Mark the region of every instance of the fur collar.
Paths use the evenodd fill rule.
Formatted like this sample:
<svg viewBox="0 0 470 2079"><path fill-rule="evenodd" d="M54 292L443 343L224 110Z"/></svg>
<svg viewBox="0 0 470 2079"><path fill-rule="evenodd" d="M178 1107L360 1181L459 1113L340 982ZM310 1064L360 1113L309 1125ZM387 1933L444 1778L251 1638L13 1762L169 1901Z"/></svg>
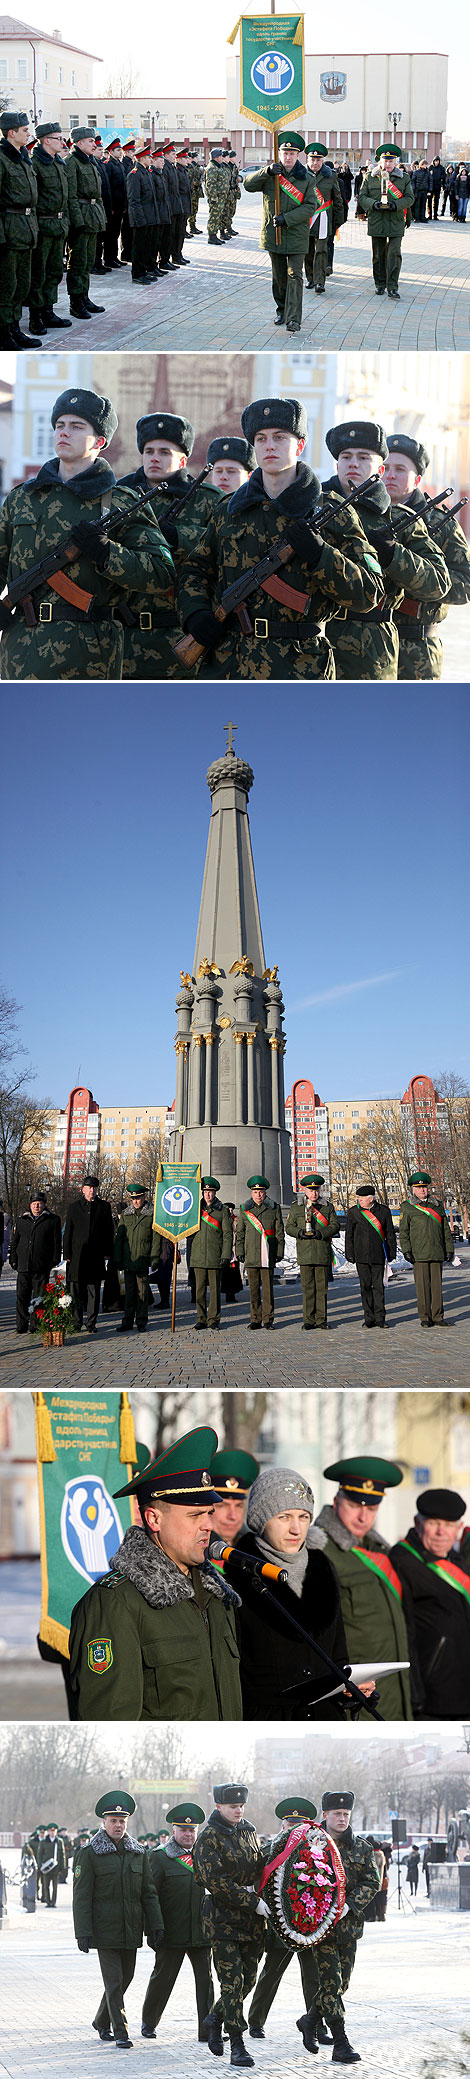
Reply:
<svg viewBox="0 0 470 2079"><path fill-rule="evenodd" d="M59 457L53 457L45 463L34 480L28 484L28 490L33 494L39 490L57 487L70 492L79 499L97 500L114 487L116 482L115 476L108 463L99 460L80 473L65 484L59 478Z"/></svg>
<svg viewBox="0 0 470 2079"><path fill-rule="evenodd" d="M113 1573L130 1581L152 1608L171 1608L186 1600L195 1600L192 1582L160 1548L154 1544L143 1529L135 1525L126 1531L123 1542L111 1559L110 1569ZM241 1600L211 1565L206 1563L203 1572L203 1582L215 1597L238 1607Z"/></svg>
<svg viewBox="0 0 470 2079"><path fill-rule="evenodd" d="M360 519L362 512L372 514L379 517L386 517L391 509L391 500L382 479L377 477L376 481L367 494L357 501L355 508ZM335 492L343 500L347 495L342 488L337 474L336 473L321 485L324 495L328 496Z"/></svg>
<svg viewBox="0 0 470 2079"><path fill-rule="evenodd" d="M274 505L276 511L286 515L287 520L290 516L301 518L308 514L320 493L319 480L307 466L301 462L297 466L296 479L280 495L275 501L267 500L263 485L262 469L256 468L247 482L238 489L228 501L226 509L231 519L251 512L254 508L264 502Z"/></svg>
<svg viewBox="0 0 470 2079"><path fill-rule="evenodd" d="M104 1829L102 1827L91 1840L90 1845L96 1855L101 1856L111 1853L115 1855L117 1851L114 1843ZM143 1846L136 1840L126 1833L123 1838L125 1850L141 1855L145 1852Z"/></svg>
<svg viewBox="0 0 470 2079"><path fill-rule="evenodd" d="M315 1522L342 1551L348 1551L359 1542L358 1534L349 1532L341 1521L333 1506L325 1504ZM374 1530L369 1530L360 1541L372 1552L376 1550L386 1552L390 1549L386 1541Z"/></svg>

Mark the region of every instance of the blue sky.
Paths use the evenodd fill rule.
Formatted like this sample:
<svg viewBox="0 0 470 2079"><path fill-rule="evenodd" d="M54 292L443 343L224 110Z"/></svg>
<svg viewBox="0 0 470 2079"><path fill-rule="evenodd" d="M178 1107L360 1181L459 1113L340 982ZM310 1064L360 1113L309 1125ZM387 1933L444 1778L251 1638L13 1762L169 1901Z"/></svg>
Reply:
<svg viewBox="0 0 470 2079"><path fill-rule="evenodd" d="M323 1098L403 1091L412 1074L452 1066L470 1080L469 1002L466 957L469 901L468 814L469 695L459 686L182 686L70 685L3 689L2 981L22 1005L21 1032L37 1071L36 1094L62 1106L78 1077L102 1104L171 1102L174 1091L174 1006L180 967L192 966L210 806L206 767L225 748L223 725L230 715L238 725L236 748L254 767L250 822L267 963L278 962L286 1007L286 1090L298 1075L309 1075Z"/></svg>

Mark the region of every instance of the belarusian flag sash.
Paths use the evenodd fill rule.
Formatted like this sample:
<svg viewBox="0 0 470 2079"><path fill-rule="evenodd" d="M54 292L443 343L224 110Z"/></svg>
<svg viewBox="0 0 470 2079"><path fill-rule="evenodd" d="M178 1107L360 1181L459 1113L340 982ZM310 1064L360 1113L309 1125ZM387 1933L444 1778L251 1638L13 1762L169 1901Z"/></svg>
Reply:
<svg viewBox="0 0 470 2079"><path fill-rule="evenodd" d="M203 1208L200 1220L217 1228L218 1228L220 1224L218 1218Z"/></svg>
<svg viewBox="0 0 470 2079"><path fill-rule="evenodd" d="M377 1216L367 1211L357 1202L357 1208L365 1220L371 1225L375 1232L379 1234L384 1250L385 1257L388 1261L388 1255L386 1247L384 1230Z"/></svg>
<svg viewBox="0 0 470 2079"><path fill-rule="evenodd" d="M403 201L403 192L399 188L394 186L390 178L388 184L390 191L394 197Z"/></svg>
<svg viewBox="0 0 470 2079"><path fill-rule="evenodd" d="M454 1563L448 1560L444 1561L437 1561L425 1560L422 1554L409 1544L408 1539L400 1540L404 1548L410 1551L415 1558L425 1565L440 1578L463 1595L470 1607L470 1580L467 1574Z"/></svg>
<svg viewBox="0 0 470 2079"><path fill-rule="evenodd" d="M417 1210L432 1218L442 1227L442 1216L437 1208L428 1205L420 1204L415 1200L410 1201L405 1201Z"/></svg>
<svg viewBox="0 0 470 2079"><path fill-rule="evenodd" d="M321 240L327 236L329 227L328 215L328 211L332 209L332 198L327 202L316 184L315 189L317 201L317 208L314 212L310 221L310 230L316 222L319 217L318 230L318 236Z"/></svg>
<svg viewBox="0 0 470 2079"><path fill-rule="evenodd" d="M265 1268L269 1267L269 1254L267 1246L267 1238L272 1238L274 1235L274 1228L270 1229L265 1229L263 1224L259 1218L246 1208L246 1218L259 1234L261 1239L261 1266Z"/></svg>
<svg viewBox="0 0 470 2079"><path fill-rule="evenodd" d="M305 191L297 188L292 181L290 181L283 171L279 171L279 185L291 198L298 205L305 204Z"/></svg>
<svg viewBox="0 0 470 2079"><path fill-rule="evenodd" d="M379 1577L386 1582L401 1604L403 1594L401 1582L388 1556L383 1553L372 1553L355 1544L351 1549L357 1557Z"/></svg>
<svg viewBox="0 0 470 2079"><path fill-rule="evenodd" d="M328 1217L321 1210L311 1205L310 1210L310 1217L314 1217L323 1228L328 1227Z"/></svg>

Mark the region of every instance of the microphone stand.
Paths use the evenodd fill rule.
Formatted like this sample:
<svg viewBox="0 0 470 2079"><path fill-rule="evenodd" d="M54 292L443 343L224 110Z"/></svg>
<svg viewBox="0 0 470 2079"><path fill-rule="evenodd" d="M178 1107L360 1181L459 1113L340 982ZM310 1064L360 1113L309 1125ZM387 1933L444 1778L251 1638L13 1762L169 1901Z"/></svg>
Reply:
<svg viewBox="0 0 470 2079"><path fill-rule="evenodd" d="M341 1669L326 1651L314 1640L283 1605L281 1607L283 1616L293 1631L307 1644L309 1651L313 1651L335 1677L338 1685L344 1686L347 1677L347 1687L357 1708L364 1709L377 1720L385 1722L373 1697L366 1697L350 1677L351 1672L350 1668ZM250 1570L250 1578L257 1594L265 1597L279 1615L279 1608L276 1598L257 1573L252 1575Z"/></svg>

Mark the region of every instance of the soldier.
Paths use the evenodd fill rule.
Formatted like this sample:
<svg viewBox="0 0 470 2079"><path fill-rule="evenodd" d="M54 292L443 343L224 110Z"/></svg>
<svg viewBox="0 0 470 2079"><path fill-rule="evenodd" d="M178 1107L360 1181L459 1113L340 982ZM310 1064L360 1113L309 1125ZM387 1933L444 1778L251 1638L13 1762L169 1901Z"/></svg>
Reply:
<svg viewBox="0 0 470 2079"><path fill-rule="evenodd" d="M444 507L433 513L426 494L421 488L421 480L430 460L424 444L403 433L386 435L388 452L383 479L391 500L392 510L398 502L401 507L405 506L422 520L444 556L451 586L444 601L427 610L424 604L417 608L416 600L406 594L397 610L400 649L398 667L398 679L441 679L443 652L438 626L447 616L449 606L466 604L470 599L470 549L461 526Z"/></svg>
<svg viewBox="0 0 470 2079"><path fill-rule="evenodd" d="M300 1269L303 1303L303 1330L318 1329L327 1330L327 1304L328 1278L331 1265L331 1241L341 1230L332 1200L322 1205L320 1201L321 1188L325 1181L324 1177L316 1173L309 1173L300 1179L300 1187L304 1194L304 1205L294 1201L290 1209L286 1224L286 1233L296 1240L297 1258Z"/></svg>
<svg viewBox="0 0 470 2079"><path fill-rule="evenodd" d="M125 1993L134 1976L137 1950L142 1944L144 1932L151 1947L156 1949L162 1938L161 1916L152 1878L148 1853L127 1831L128 1819L137 1809L133 1797L120 1789L107 1791L99 1799L94 1811L103 1824L78 1855L74 1871L73 1913L75 1934L79 1950L86 1954L96 1946L104 1985L104 1992L92 2024L102 2041L115 2041L116 2047L131 2048L124 2003Z"/></svg>
<svg viewBox="0 0 470 2079"><path fill-rule="evenodd" d="M159 1903L163 1938L158 1950L143 2002L141 2035L155 2040L157 2029L186 1956L191 1964L195 1982L198 2022L198 2040L205 2042L204 2020L215 1999L210 1964L210 1943L202 1928L202 1904L200 1887L196 1880L193 1865L193 1853L199 1825L205 1820L205 1813L199 1805L187 1799L172 1807L166 1816L172 1832L161 1847L151 1848L150 1863L152 1878Z"/></svg>
<svg viewBox="0 0 470 2079"><path fill-rule="evenodd" d="M443 1488L427 1490L418 1496L414 1524L403 1539L393 1546L390 1556L405 1590L411 1598L416 1636L416 1647L423 1690L423 1714L424 1718L457 1719L467 1716L470 1705L470 1541L466 1538L459 1552L459 1543L465 1511L465 1500L455 1491Z"/></svg>
<svg viewBox="0 0 470 2079"><path fill-rule="evenodd" d="M176 170L179 193L179 210L176 221L175 242L173 257L176 263L180 265L190 265L189 257L183 255L183 246L186 235L188 219L190 215L192 203L192 195L189 174L189 160L187 148L178 153L176 160Z"/></svg>
<svg viewBox="0 0 470 2079"><path fill-rule="evenodd" d="M176 166L176 147L171 143L164 147L164 176L170 213L170 227L168 237L168 254L171 259L171 264L173 269L182 263L178 249L177 222L181 214L180 191Z"/></svg>
<svg viewBox="0 0 470 2079"><path fill-rule="evenodd" d="M129 486L138 492L155 485L155 497L151 509L168 544L172 543L171 555L177 574L182 570L189 547L199 539L219 502L216 492L201 485L185 511L185 499L193 481L187 467L194 443L194 428L183 415L155 411L139 419L136 426L137 445L141 459L141 466L120 479L120 488ZM133 625L125 627L123 678L160 679L186 676L184 669L175 652L175 647L182 634L175 584L154 611L144 585L141 594L132 598ZM167 524L166 513L177 500L181 501L181 517L178 511Z"/></svg>
<svg viewBox="0 0 470 2079"><path fill-rule="evenodd" d="M270 253L272 273L272 291L276 308L275 325L284 325L290 334L301 330L303 264L309 245L311 219L318 205L315 179L297 154L305 154L305 139L296 131L284 131L279 138L279 165L272 163L244 175L244 185L248 192L261 192L263 196L263 215L260 245ZM281 209L276 214L275 193L275 175L279 176ZM276 228L281 230L280 246L276 244Z"/></svg>
<svg viewBox="0 0 470 2079"><path fill-rule="evenodd" d="M272 1925L268 1924L265 1943L266 1953L262 1969L258 1978L248 2014L249 2034L251 2038L264 2039L265 2035L264 2025L282 1979L296 1952L292 1947L287 1948ZM282 1823L282 1829L296 1826L301 1819L315 1821L318 1808L308 1799L294 1792L279 1802L275 1809L275 1815ZM300 1948L297 1953L301 1974L303 1990L307 2008L312 2005L313 1991L308 1972L310 1952ZM324 1944L318 1944L319 1953Z"/></svg>
<svg viewBox="0 0 470 2079"><path fill-rule="evenodd" d="M254 445L257 466L247 483L217 509L202 538L188 555L180 593L180 607L184 625L196 639L217 652L215 665L205 664L205 675L229 678L330 678L335 675L332 652L323 630L332 601L365 611L374 608L381 568L366 542L360 522L350 508L343 515L339 497L336 517L310 523L309 516L322 499L319 481L302 460L307 434L307 415L297 399L269 397L257 400L243 411L241 423L245 438ZM281 540L290 542L294 551L281 582L275 575L253 591L243 612L243 627L233 615L220 625L213 610L224 588L246 573L251 556L254 565ZM266 615L272 603L276 617Z"/></svg>
<svg viewBox="0 0 470 2079"><path fill-rule="evenodd" d="M43 335L50 329L69 329L72 320L60 317L53 308L64 271L64 246L68 231L68 188L66 168L63 159L63 142L61 124L49 121L36 124L36 144L32 152L31 161L37 184L38 243L32 254L29 308L32 329Z"/></svg>
<svg viewBox="0 0 470 2079"><path fill-rule="evenodd" d="M355 1801L353 1792L332 1790L322 1796L322 1823L338 1847L346 1878L346 1895L345 1910L334 1931L333 1937L326 1937L313 1958L313 1966L317 1960L325 1978L327 1971L327 1952L334 1946L340 1969L340 1986L342 1995L347 1991L354 1966L358 1941L363 1935L366 1906L379 1890L379 1878L372 1848L367 1841L357 1839L352 1832L350 1817ZM298 2024L306 2048L312 2048L315 2041L324 2043L330 2040L325 2024L330 2018L320 1976L313 2008ZM333 2018L330 2022L333 2038L332 2062L350 2063L361 2060L349 2044L344 2029L344 2021L335 2022Z"/></svg>
<svg viewBox="0 0 470 2079"><path fill-rule="evenodd" d="M221 435L214 438L208 445L206 460L211 469L211 487L227 496L232 494L247 482L255 464L255 454L252 445L245 438L229 435Z"/></svg>
<svg viewBox="0 0 470 2079"><path fill-rule="evenodd" d="M236 212L237 204L242 192L237 160L235 151L231 149L226 152L225 161L230 177L224 224L225 236L227 240L240 234L234 229L233 220Z"/></svg>
<svg viewBox="0 0 470 2079"><path fill-rule="evenodd" d="M95 131L88 126L78 126L73 133L73 145L66 165L68 188L69 229L67 275L67 285L72 316L81 320L88 320L93 314L103 314L105 307L96 305L89 297L90 275L94 266L98 234L106 232L106 215L98 166L94 163Z"/></svg>
<svg viewBox="0 0 470 2079"><path fill-rule="evenodd" d="M97 533L93 524L111 512L117 516L131 505L134 493L119 487L101 452L111 441L119 420L110 400L86 389L70 388L57 397L52 413L56 458L44 464L37 476L8 493L0 513L0 585L22 574L30 564L71 537L79 551L72 563L66 561L55 588L54 577L37 582L31 595L33 620L24 618L20 605L12 615L4 602L0 602L0 625L4 630L2 641L2 674L4 678L44 680L50 678L102 679L122 677L123 629L118 613L126 611L127 595L146 588L148 609L164 603L174 575L171 556L151 509L128 523L119 540Z"/></svg>
<svg viewBox="0 0 470 2079"><path fill-rule="evenodd" d="M319 141L308 145L306 151L307 167L315 182L317 200L310 230L309 244L305 259L305 269L307 289L314 288L316 293L324 293L327 275L333 271L328 264L328 241L334 238L336 231L344 222L345 213L337 175L333 167L322 164L328 157L328 148Z"/></svg>
<svg viewBox="0 0 470 2079"><path fill-rule="evenodd" d="M256 1886L266 1858L266 1843L263 1849L254 1826L243 1816L248 1794L247 1786L229 1782L213 1786L214 1808L195 1844L193 1862L197 1880L205 1890L201 1916L203 1931L212 1944L213 1960L221 1988L220 1996L206 2016L206 2041L215 2057L223 2054L222 2025L224 2021L230 2040L232 2065L253 2067L254 2062L245 2049L243 2035L246 2028L242 2000L254 1985L263 1948L264 1922L268 1916L268 1908L258 1897Z"/></svg>
<svg viewBox="0 0 470 2079"><path fill-rule="evenodd" d="M106 231L104 245L104 263L112 270L117 270L128 263L118 255L118 246L121 233L123 218L127 205L127 190L120 137L115 137L106 148L106 163L111 195L111 218Z"/></svg>
<svg viewBox="0 0 470 2079"><path fill-rule="evenodd" d="M191 1236L191 1266L195 1274L195 1290L197 1314L195 1330L203 1330L208 1327L215 1330L220 1329L220 1298L222 1266L230 1261L232 1252L232 1224L228 1208L218 1200L219 1181L212 1177L202 1177L202 1188L200 1224L198 1231ZM209 1311L207 1311L207 1282L209 1286Z"/></svg>
<svg viewBox="0 0 470 2079"><path fill-rule="evenodd" d="M453 1326L444 1320L442 1285L442 1266L444 1261L451 1261L454 1254L454 1243L443 1200L431 1195L432 1181L430 1174L421 1169L409 1176L408 1183L412 1196L404 1200L400 1209L399 1242L406 1260L412 1263L420 1324L426 1328L446 1328Z"/></svg>
<svg viewBox="0 0 470 2079"><path fill-rule="evenodd" d="M397 1251L397 1239L389 1207L377 1201L373 1182L366 1182L356 1188L356 1206L348 1209L345 1234L345 1259L356 1264L359 1278L364 1318L362 1326L366 1328L386 1327L384 1296L384 1278L385 1264L395 1259Z"/></svg>
<svg viewBox="0 0 470 2079"><path fill-rule="evenodd" d="M114 1242L113 1218L110 1203L99 1197L99 1179L88 1172L84 1177L79 1197L68 1206L63 1241L64 1258L69 1267L73 1314L73 1325L76 1333L82 1330L84 1311L86 1331L94 1334L99 1311L101 1284L104 1279L106 1258L112 1258Z"/></svg>
<svg viewBox="0 0 470 2079"><path fill-rule="evenodd" d="M188 168L191 193L191 206L187 236L203 235L201 229L197 224L197 216L199 201L204 194L204 186L202 169L196 153L191 153Z"/></svg>
<svg viewBox="0 0 470 2079"><path fill-rule="evenodd" d="M137 1332L146 1332L148 1321L149 1268L157 1268L161 1250L161 1237L153 1226L152 1208L148 1202L145 1185L138 1181L131 1187L127 1187L127 1194L132 1203L121 1216L114 1240L114 1261L118 1270L123 1269L125 1297L123 1318L116 1328L116 1333L132 1333L135 1319Z"/></svg>
<svg viewBox="0 0 470 2079"><path fill-rule="evenodd" d="M31 1301L38 1299L44 1293L53 1267L60 1263L62 1248L60 1219L50 1211L44 1194L34 1187L26 1212L17 1219L10 1246L9 1259L11 1268L17 1271L16 1306L16 1333L21 1334L34 1331L35 1325L34 1314L30 1311Z"/></svg>
<svg viewBox="0 0 470 2079"><path fill-rule="evenodd" d="M41 346L41 338L23 333L20 324L23 306L29 304L32 255L38 238L36 175L28 157L27 145L29 133L28 115L24 112L6 110L0 116L0 300L1 312L0 347L18 350Z"/></svg>
<svg viewBox="0 0 470 2079"><path fill-rule="evenodd" d="M216 245L225 240L224 227L230 183L230 175L220 148L211 148L210 160L205 172L205 190L209 208L207 233L209 245Z"/></svg>
<svg viewBox="0 0 470 2079"><path fill-rule="evenodd" d="M280 1207L268 1198L269 1182L263 1175L253 1175L248 1181L248 1188L253 1195L240 1210L236 1233L235 1252L238 1259L244 1260L247 1273L250 1295L250 1329L272 1329L274 1322L274 1264L283 1259L285 1242L284 1227Z"/></svg>
<svg viewBox="0 0 470 2079"><path fill-rule="evenodd" d="M380 145L374 154L379 170L367 173L361 188L361 210L367 217L368 234L372 240L372 258L375 293L381 297L386 291L391 299L399 300L398 282L402 263L401 247L406 225L411 223L414 204L413 190L407 170L400 165L395 146Z"/></svg>
<svg viewBox="0 0 470 2079"><path fill-rule="evenodd" d="M218 1450L210 1464L212 1485L217 1494L217 1502L214 1509L213 1529L216 1536L227 1540L231 1545L235 1545L245 1529L244 1521L246 1502L250 1489L260 1470L258 1462L252 1455L240 1450Z"/></svg>
<svg viewBox="0 0 470 2079"><path fill-rule="evenodd" d="M396 532L392 526L391 503L383 481L387 447L384 430L378 423L357 421L333 426L326 435L326 444L337 463L337 474L322 485L326 496L334 489L343 497L362 483L370 485L360 498L357 510L368 539L377 556L382 572L382 597L370 616L350 611L329 621L327 631L333 646L337 677L343 679L397 679L399 639L394 616L406 588L416 603L416 612L431 611L436 601L438 605L449 590L450 581L445 561L438 543L431 539L420 517L400 505L395 514Z"/></svg>
<svg viewBox="0 0 470 2079"><path fill-rule="evenodd" d="M212 1509L217 1498L208 1470L218 1442L214 1429L201 1428L184 1437L138 1473L122 1492L137 1496L143 1525L131 1527L111 1561L109 1574L84 1595L72 1614L70 1641L71 1680L79 1718L166 1719L241 1719L242 1711L234 1612L239 1600L215 1569L204 1565L213 1523Z"/></svg>
<svg viewBox="0 0 470 2079"><path fill-rule="evenodd" d="M325 1533L325 1552L335 1570L339 1582L348 1653L351 1664L391 1661L409 1662L411 1657L407 1626L411 1613L408 1605L403 1609L403 1597L397 1572L390 1559L388 1545L375 1529L375 1519L386 1488L400 1485L403 1475L397 1466L382 1458L361 1455L344 1459L324 1468L324 1478L339 1482L333 1504L324 1506L315 1520L317 1528ZM379 1678L380 1711L386 1719L409 1719L413 1716L408 1665L398 1672Z"/></svg>
<svg viewBox="0 0 470 2079"><path fill-rule="evenodd" d="M147 286L158 279L157 253L158 241L158 221L156 195L150 170L151 160L151 143L138 150L127 183L127 205L132 242L132 280L135 284Z"/></svg>
<svg viewBox="0 0 470 2079"><path fill-rule="evenodd" d="M121 223L121 256L127 265L132 259L132 235L129 220L127 205L127 186L129 175L135 163L135 156L136 144L135 139L130 139L123 145L122 160L122 165L126 187L126 200Z"/></svg>
<svg viewBox="0 0 470 2079"><path fill-rule="evenodd" d="M62 1842L60 1840L56 1822L47 1822L42 1844L40 1864L42 1884L42 1893L43 1901L48 1908L52 1909L56 1907L59 1873L63 1875L65 1867L65 1856Z"/></svg>

